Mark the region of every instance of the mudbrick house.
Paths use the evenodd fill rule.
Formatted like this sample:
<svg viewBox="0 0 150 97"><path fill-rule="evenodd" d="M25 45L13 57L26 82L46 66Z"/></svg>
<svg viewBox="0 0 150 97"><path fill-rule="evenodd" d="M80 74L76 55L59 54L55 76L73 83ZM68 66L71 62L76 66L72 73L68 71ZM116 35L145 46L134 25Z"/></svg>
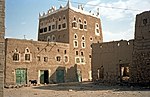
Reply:
<svg viewBox="0 0 150 97"><path fill-rule="evenodd" d="M98 12L96 15L89 12L84 11L82 5L77 8L72 7L69 1L65 7L61 6L58 10L54 6L45 13L39 15L38 41L28 40L22 39L10 39L12 38L5 39L6 60L5 67L5 85L23 84L27 84L31 81L35 81L40 84L49 83L55 83L70 82L79 81L77 82L86 81L91 81L91 54L92 50L91 45L92 43L103 42L101 23Z"/></svg>
<svg viewBox="0 0 150 97"><path fill-rule="evenodd" d="M93 43L92 46L92 77L93 81L101 82L118 83L123 82L130 83L145 84L150 83L150 11L146 11L136 16L135 33L135 39L127 41L125 40L108 42L98 43Z"/></svg>

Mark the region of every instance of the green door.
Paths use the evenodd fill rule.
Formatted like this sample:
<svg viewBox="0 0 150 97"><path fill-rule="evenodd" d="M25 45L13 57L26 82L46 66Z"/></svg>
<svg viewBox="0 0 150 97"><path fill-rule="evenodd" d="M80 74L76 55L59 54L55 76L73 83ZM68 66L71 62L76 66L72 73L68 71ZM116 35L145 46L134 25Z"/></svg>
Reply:
<svg viewBox="0 0 150 97"><path fill-rule="evenodd" d="M23 68L19 68L17 69L16 70L16 84L26 84L27 82L27 70Z"/></svg>
<svg viewBox="0 0 150 97"><path fill-rule="evenodd" d="M41 70L40 73L40 83L43 84L44 84L44 70Z"/></svg>
<svg viewBox="0 0 150 97"><path fill-rule="evenodd" d="M63 83L64 81L64 70L57 70L56 73L56 79L58 83Z"/></svg>

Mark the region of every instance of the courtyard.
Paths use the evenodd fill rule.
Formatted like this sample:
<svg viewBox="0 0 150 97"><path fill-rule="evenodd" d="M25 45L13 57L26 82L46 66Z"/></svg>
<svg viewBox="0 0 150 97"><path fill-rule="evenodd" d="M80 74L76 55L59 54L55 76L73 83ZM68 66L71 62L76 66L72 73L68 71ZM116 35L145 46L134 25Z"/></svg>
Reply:
<svg viewBox="0 0 150 97"><path fill-rule="evenodd" d="M38 86L34 86L18 88L14 88L4 89L4 97L150 97L150 91L149 87L141 87L125 86L113 85L115 86L106 85L102 84L96 85L92 83L87 82L85 83L72 83L56 84L42 85Z"/></svg>

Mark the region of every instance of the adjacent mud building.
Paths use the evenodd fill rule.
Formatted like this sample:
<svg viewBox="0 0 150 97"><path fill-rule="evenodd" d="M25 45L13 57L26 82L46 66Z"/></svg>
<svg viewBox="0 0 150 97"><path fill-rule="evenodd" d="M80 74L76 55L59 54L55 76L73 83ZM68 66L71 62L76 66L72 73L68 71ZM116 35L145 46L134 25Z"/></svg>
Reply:
<svg viewBox="0 0 150 97"><path fill-rule="evenodd" d="M98 43L93 43L92 46L92 75L93 81L101 82L118 83L122 82L143 84L150 83L150 11L146 11L136 16L135 33L135 39L127 41L125 40L108 42Z"/></svg>

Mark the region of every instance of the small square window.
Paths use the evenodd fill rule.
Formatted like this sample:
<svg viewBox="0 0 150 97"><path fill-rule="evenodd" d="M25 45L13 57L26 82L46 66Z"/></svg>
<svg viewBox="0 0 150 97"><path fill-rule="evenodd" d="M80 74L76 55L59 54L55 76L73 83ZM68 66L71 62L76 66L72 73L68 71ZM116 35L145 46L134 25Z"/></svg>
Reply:
<svg viewBox="0 0 150 97"><path fill-rule="evenodd" d="M44 62L48 62L48 57L44 57Z"/></svg>

